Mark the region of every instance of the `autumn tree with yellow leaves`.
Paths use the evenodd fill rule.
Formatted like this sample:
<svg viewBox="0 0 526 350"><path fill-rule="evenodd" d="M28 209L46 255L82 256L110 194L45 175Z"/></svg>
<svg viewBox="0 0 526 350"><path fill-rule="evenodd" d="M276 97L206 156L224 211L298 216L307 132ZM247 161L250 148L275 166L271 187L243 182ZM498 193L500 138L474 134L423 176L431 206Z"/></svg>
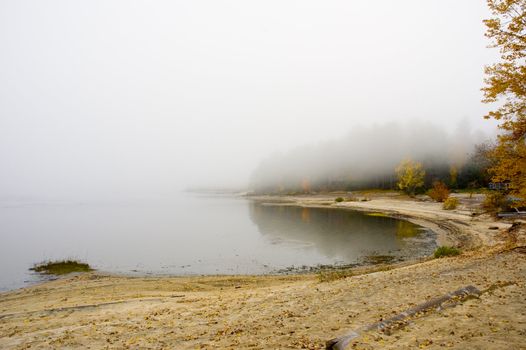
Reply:
<svg viewBox="0 0 526 350"><path fill-rule="evenodd" d="M498 120L502 132L499 136L497 145L491 154L496 164L490 170L493 182L505 182L509 183L510 194L520 199L514 205L519 206L526 206L526 0L488 0L488 5L494 17L483 21L487 27L486 36L492 40L492 46L500 49L501 61L485 68L486 77L483 89L485 103L501 102L498 108L488 113L485 118Z"/></svg>
<svg viewBox="0 0 526 350"><path fill-rule="evenodd" d="M414 195L416 190L424 185L425 171L422 164L418 162L415 162L409 159L407 159L402 161L396 169L397 176L398 180L398 185L399 189L405 192L410 195Z"/></svg>

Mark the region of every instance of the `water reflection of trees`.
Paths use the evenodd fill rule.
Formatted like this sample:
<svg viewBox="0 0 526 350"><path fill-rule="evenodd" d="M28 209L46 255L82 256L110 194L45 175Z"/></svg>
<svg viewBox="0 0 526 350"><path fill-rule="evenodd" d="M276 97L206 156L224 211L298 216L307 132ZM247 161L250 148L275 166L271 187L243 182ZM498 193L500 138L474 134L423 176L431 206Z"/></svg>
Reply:
<svg viewBox="0 0 526 350"><path fill-rule="evenodd" d="M380 254L405 255L408 244L405 238L417 236L420 232L418 226L409 222L387 217L369 216L360 212L325 208L305 208L286 206L263 205L258 203L250 203L250 218L257 226L260 233L271 240L284 244L290 242L313 245L324 256L349 262L355 261L365 255L374 254ZM416 241L411 244L421 244Z"/></svg>
<svg viewBox="0 0 526 350"><path fill-rule="evenodd" d="M396 225L396 233L398 237L405 238L414 237L418 235L419 231L416 227L416 225L415 225L410 222L402 220L397 220Z"/></svg>

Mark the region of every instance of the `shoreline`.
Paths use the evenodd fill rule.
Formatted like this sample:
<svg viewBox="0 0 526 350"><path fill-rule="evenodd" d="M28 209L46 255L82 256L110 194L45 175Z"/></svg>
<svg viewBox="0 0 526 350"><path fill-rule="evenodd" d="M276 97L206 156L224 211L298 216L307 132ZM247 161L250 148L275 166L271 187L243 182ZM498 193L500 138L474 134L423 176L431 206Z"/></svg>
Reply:
<svg viewBox="0 0 526 350"><path fill-rule="evenodd" d="M505 349L525 345L526 315L519 310L526 310L526 254L522 250L526 242L524 224L514 231L510 230L511 224L482 215L473 216L471 206L462 197L460 209L449 212L441 209L440 204L390 197L381 194L371 196L370 201L334 203L333 195L311 196L247 197L261 202L285 205L315 206L386 213L391 216L415 222L423 226L434 225L444 234L440 239L463 247L464 252L460 257L428 260L421 262L351 269L353 276L329 282L320 282L314 273L285 275L170 277L134 277L96 272L72 276L0 294L0 347L18 349L30 346L83 348L87 347L132 348L140 347L193 349L198 348L295 348L322 349L325 341L359 327L449 291L472 284L481 289L495 287L495 292L464 303L454 308L421 316L401 331L394 331L394 336L374 332L356 339L355 345L365 349L440 346L464 348L468 345L495 343L495 348ZM486 324L490 316L494 325ZM485 330L478 334L474 327Z"/></svg>
<svg viewBox="0 0 526 350"><path fill-rule="evenodd" d="M447 229L441 228L434 222L430 220L425 220L417 216L403 215L387 209L379 209L373 210L360 206L350 207L343 205L330 205L335 204L330 195L312 196L308 195L296 196L270 195L257 196L240 193L208 192L196 192L197 193L217 193L260 203L264 205L278 205L339 210L350 210L368 213L377 214L380 210L382 216L389 217L410 222L432 231L437 236L435 240L436 245L452 245L453 240L444 239L440 240L440 236L447 237ZM411 257L391 262L368 263L364 262L320 265L304 266L287 266L262 273L250 274L225 274L221 273L213 274L204 274L196 273L180 274L167 272L111 271L100 269L93 269L96 275L137 278L187 278L210 277L233 277L237 276L244 277L256 277L294 275L315 275L321 271L329 270L354 269L373 269L379 265L400 266L420 262L432 257L426 256ZM29 281L24 285L14 288L0 290L0 294L35 286L62 279L75 274L75 273L64 275L42 275L40 280Z"/></svg>
<svg viewBox="0 0 526 350"><path fill-rule="evenodd" d="M437 245L454 245L467 250L471 250L486 246L492 246L496 244L495 231L510 228L511 224L504 221L497 221L492 217L486 214L473 215L478 208L476 206L463 204L461 199L466 199L467 195L459 194L455 196L461 200L458 210L442 210L442 203L427 201L420 201L402 197L402 199L387 195L367 192L363 193L358 193L368 200L346 201L337 203L333 200L339 195L322 194L318 195L304 195L296 196L272 195L250 196L246 198L268 205L278 205L316 208L354 210L369 213L380 213L387 216L411 222L434 231L437 235ZM489 226L498 228L489 230Z"/></svg>

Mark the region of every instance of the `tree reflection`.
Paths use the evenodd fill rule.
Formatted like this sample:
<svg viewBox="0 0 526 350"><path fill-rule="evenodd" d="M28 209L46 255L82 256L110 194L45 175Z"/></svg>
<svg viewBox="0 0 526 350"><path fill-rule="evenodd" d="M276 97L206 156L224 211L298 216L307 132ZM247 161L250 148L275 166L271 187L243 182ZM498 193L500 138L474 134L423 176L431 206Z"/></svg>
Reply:
<svg viewBox="0 0 526 350"><path fill-rule="evenodd" d="M370 216L357 211L323 208L306 208L278 205L266 205L254 202L250 204L250 218L256 225L261 234L274 242L311 248L313 247L326 257L348 263L362 261L366 256L377 255L388 255L406 257L418 252L427 254L430 246L429 240L413 240L408 238L419 237L422 232L418 226L410 222L388 217L376 216Z"/></svg>

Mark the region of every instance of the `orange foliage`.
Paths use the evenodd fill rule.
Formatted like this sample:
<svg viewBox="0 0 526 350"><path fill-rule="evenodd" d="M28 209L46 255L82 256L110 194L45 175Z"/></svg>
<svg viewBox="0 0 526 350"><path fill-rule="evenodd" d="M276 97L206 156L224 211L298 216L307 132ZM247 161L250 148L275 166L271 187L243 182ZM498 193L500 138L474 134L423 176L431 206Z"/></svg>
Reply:
<svg viewBox="0 0 526 350"><path fill-rule="evenodd" d="M448 188L444 183L440 181L437 181L433 183L433 188L428 191L428 195L434 200L438 202L443 202L449 197L449 193L450 193Z"/></svg>
<svg viewBox="0 0 526 350"><path fill-rule="evenodd" d="M484 21L487 27L486 36L493 40L493 46L500 49L502 61L486 68L486 86L482 89L485 103L501 102L498 108L488 113L484 118L493 118L502 122L499 127L504 131L499 137L498 144L492 153L492 157L496 163L490 170L495 182L509 182L510 193L518 198L516 206L526 205L526 63L526 0L488 0L488 5L494 17Z"/></svg>

